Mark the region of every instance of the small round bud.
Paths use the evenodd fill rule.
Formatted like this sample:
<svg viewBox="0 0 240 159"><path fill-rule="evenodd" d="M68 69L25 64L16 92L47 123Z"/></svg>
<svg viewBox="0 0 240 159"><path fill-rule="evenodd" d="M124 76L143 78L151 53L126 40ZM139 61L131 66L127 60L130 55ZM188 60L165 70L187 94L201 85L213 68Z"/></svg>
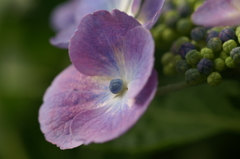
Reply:
<svg viewBox="0 0 240 159"><path fill-rule="evenodd" d="M193 85L196 84L201 81L202 77L200 73L199 73L197 69L192 68L192 69L187 70L185 73L185 81L189 84Z"/></svg>
<svg viewBox="0 0 240 159"><path fill-rule="evenodd" d="M177 10L179 13L181 17L188 17L186 16L190 15L191 11L191 9L188 3L184 2L186 3L182 2L184 3L180 3L177 7Z"/></svg>
<svg viewBox="0 0 240 159"><path fill-rule="evenodd" d="M201 27L194 27L196 28L192 29L191 34L191 38L196 41L199 41L204 39L206 31L205 28Z"/></svg>
<svg viewBox="0 0 240 159"><path fill-rule="evenodd" d="M173 41L176 37L176 34L174 30L170 28L165 28L163 32L162 33L162 39L165 41L169 42Z"/></svg>
<svg viewBox="0 0 240 159"><path fill-rule="evenodd" d="M219 71L223 71L226 67L225 62L224 60L220 58L216 58L214 61L214 68L215 70L221 72Z"/></svg>
<svg viewBox="0 0 240 159"><path fill-rule="evenodd" d="M225 61L226 66L230 68L234 68L238 65L237 64L232 58L232 56L231 58L230 56L226 58Z"/></svg>
<svg viewBox="0 0 240 159"><path fill-rule="evenodd" d="M213 62L210 60L206 58L202 58L204 59L201 59L197 65L197 68L199 72L206 75L212 72L213 68Z"/></svg>
<svg viewBox="0 0 240 159"><path fill-rule="evenodd" d="M189 51L193 50L197 49L196 48L194 45L189 42L187 42L185 43L180 46L179 53L182 57L184 60L186 55Z"/></svg>
<svg viewBox="0 0 240 159"><path fill-rule="evenodd" d="M124 83L123 82L121 79L115 79L111 80L111 81L109 85L109 89L113 94L117 94L123 90Z"/></svg>
<svg viewBox="0 0 240 159"><path fill-rule="evenodd" d="M181 74L185 74L186 71L192 67L185 61L187 60L181 60L177 62L176 65L176 71Z"/></svg>
<svg viewBox="0 0 240 159"><path fill-rule="evenodd" d="M238 42L240 42L240 34L237 35Z"/></svg>
<svg viewBox="0 0 240 159"><path fill-rule="evenodd" d="M227 53L231 53L230 52L233 48L237 47L237 43L233 40L231 39L232 40L225 41L222 46L224 51Z"/></svg>
<svg viewBox="0 0 240 159"><path fill-rule="evenodd" d="M239 35L240 33L240 26L238 26L237 28L236 26L235 35Z"/></svg>
<svg viewBox="0 0 240 159"><path fill-rule="evenodd" d="M178 61L182 60L181 56L179 55L174 55L170 62L168 64L164 65L163 69L163 73L166 75L173 75L177 73L175 68Z"/></svg>
<svg viewBox="0 0 240 159"><path fill-rule="evenodd" d="M183 59L182 58L180 55L175 55L173 58L172 62L174 62L175 66L177 62Z"/></svg>
<svg viewBox="0 0 240 159"><path fill-rule="evenodd" d="M223 29L225 28L221 27L217 26L218 27L214 27L209 30L217 31L218 33Z"/></svg>
<svg viewBox="0 0 240 159"><path fill-rule="evenodd" d="M193 9L193 6L196 2L196 0L187 0L187 4L188 2L189 4Z"/></svg>
<svg viewBox="0 0 240 159"><path fill-rule="evenodd" d="M168 27L172 27L176 26L176 24L180 17L178 12L175 10L171 10L167 11L164 15L164 19L165 23Z"/></svg>
<svg viewBox="0 0 240 159"><path fill-rule="evenodd" d="M230 40L231 39L236 40L236 37L234 29L228 27L223 29L222 29L219 34L219 38L224 42Z"/></svg>
<svg viewBox="0 0 240 159"><path fill-rule="evenodd" d="M163 74L165 75L169 75L167 76L172 75L176 74L175 66L174 63L171 62L169 63L168 64L163 66Z"/></svg>
<svg viewBox="0 0 240 159"><path fill-rule="evenodd" d="M193 66L197 65L199 61L202 57L200 53L196 50L191 50L188 52L187 53L185 57L186 61L187 61L187 63Z"/></svg>
<svg viewBox="0 0 240 159"><path fill-rule="evenodd" d="M199 7L203 4L203 1L196 1L196 3L194 5L194 10L195 12L198 8Z"/></svg>
<svg viewBox="0 0 240 159"><path fill-rule="evenodd" d="M207 46L209 48L213 50L213 52L216 52L221 51L222 47L222 41L219 39L221 38L215 37L213 38L212 38L208 41Z"/></svg>
<svg viewBox="0 0 240 159"><path fill-rule="evenodd" d="M221 83L222 79L222 77L220 73L218 72L212 72L207 78L207 82L209 85L214 86L214 87L219 85Z"/></svg>
<svg viewBox="0 0 240 159"><path fill-rule="evenodd" d="M207 32L206 37L206 42L208 42L211 38L218 37L219 34L220 33L214 30L211 30Z"/></svg>
<svg viewBox="0 0 240 159"><path fill-rule="evenodd" d="M224 60L228 57L229 57L229 53L226 52L222 50L220 53L220 58Z"/></svg>
<svg viewBox="0 0 240 159"><path fill-rule="evenodd" d="M183 34L188 33L191 31L193 25L190 19L188 18L184 18L180 19L177 23L177 31L181 32L179 33L185 33Z"/></svg>
<svg viewBox="0 0 240 159"><path fill-rule="evenodd" d="M188 37L182 36L184 37L181 37L174 41L171 47L171 51L175 54L178 54L181 46L183 44L190 41Z"/></svg>
<svg viewBox="0 0 240 159"><path fill-rule="evenodd" d="M236 47L232 49L230 53L230 55L232 58L236 63L240 63L240 47Z"/></svg>
<svg viewBox="0 0 240 159"><path fill-rule="evenodd" d="M171 52L167 52L163 54L161 59L161 63L164 65L168 64L173 58L174 56L175 55Z"/></svg>
<svg viewBox="0 0 240 159"><path fill-rule="evenodd" d="M161 39L163 32L166 28L166 25L164 24L160 24L158 25L156 26L158 27L153 28L151 31L154 38L154 39L159 40Z"/></svg>
<svg viewBox="0 0 240 159"><path fill-rule="evenodd" d="M205 58L210 59L210 60L214 59L214 54L212 50L208 48L204 48L202 49L201 49L200 53L204 59Z"/></svg>

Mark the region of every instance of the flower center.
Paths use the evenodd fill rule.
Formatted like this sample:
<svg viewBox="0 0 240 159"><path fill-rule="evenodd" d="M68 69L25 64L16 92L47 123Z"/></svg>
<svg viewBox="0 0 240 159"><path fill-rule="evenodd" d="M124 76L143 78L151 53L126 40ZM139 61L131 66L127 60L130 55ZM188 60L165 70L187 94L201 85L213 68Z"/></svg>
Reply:
<svg viewBox="0 0 240 159"><path fill-rule="evenodd" d="M124 82L120 79L115 79L111 80L111 81L109 85L109 89L113 94L117 94L123 90L124 86Z"/></svg>

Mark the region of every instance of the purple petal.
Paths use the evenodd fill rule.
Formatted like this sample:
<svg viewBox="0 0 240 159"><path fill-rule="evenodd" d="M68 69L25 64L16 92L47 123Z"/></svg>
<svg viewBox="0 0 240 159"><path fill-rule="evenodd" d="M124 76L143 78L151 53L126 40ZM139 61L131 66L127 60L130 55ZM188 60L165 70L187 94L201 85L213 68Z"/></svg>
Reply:
<svg viewBox="0 0 240 159"><path fill-rule="evenodd" d="M192 15L192 19L194 23L198 25L209 26L222 26L235 25L239 25L240 23L240 1L238 0L209 0L211 1L206 1L203 5L198 8L196 12Z"/></svg>
<svg viewBox="0 0 240 159"><path fill-rule="evenodd" d="M160 15L161 11L163 5L165 0L145 0L139 14L136 19L144 26L148 29L151 29L158 19Z"/></svg>
<svg viewBox="0 0 240 159"><path fill-rule="evenodd" d="M60 48L66 49L68 48L71 36L72 36L77 28L77 25L74 25L74 24L58 32L56 36L51 38L50 41L51 44Z"/></svg>
<svg viewBox="0 0 240 159"><path fill-rule="evenodd" d="M79 3L75 13L76 17L76 21L79 22L80 22L84 15L85 16L87 14L92 13L99 10L106 10L110 12L111 10L116 9L120 10L121 11L127 12L128 8L131 4L132 0L102 0L98 1L94 0L81 0L81 2Z"/></svg>
<svg viewBox="0 0 240 159"><path fill-rule="evenodd" d="M96 77L86 76L80 73L72 66L71 66L66 69L59 75L56 78L45 94L44 98L44 102L40 109L39 114L39 120L41 127L42 131L45 135L46 140L58 146L62 149L72 148L80 145L84 142L73 140L70 131L69 127L72 120L76 116L80 113L89 109L97 108L97 106L104 106L104 101L109 99L112 95L108 87L110 79L102 77Z"/></svg>
<svg viewBox="0 0 240 159"><path fill-rule="evenodd" d="M61 4L55 8L51 16L51 20L52 26L56 31L59 31L63 29L67 28L75 23L74 14L75 14L74 10L75 11L77 4L80 0L72 0Z"/></svg>
<svg viewBox="0 0 240 159"><path fill-rule="evenodd" d="M121 76L121 71L119 66L122 61L122 45L122 39L128 31L140 25L133 17L129 16L125 13L117 10L114 10L110 13L106 11L98 11L91 14L85 16L80 23L78 29L75 33L70 42L69 51L70 58L74 66L82 73L87 75L96 76L108 76L113 78L117 78Z"/></svg>
<svg viewBox="0 0 240 159"><path fill-rule="evenodd" d="M127 32L123 39L123 44L122 53L124 57L123 63L124 65L119 67L124 69L126 81L131 81L128 85L129 95L129 97L135 97L137 93L141 91L144 86L150 76L154 61L154 42L152 37L149 31L140 25L139 27L134 28Z"/></svg>
<svg viewBox="0 0 240 159"><path fill-rule="evenodd" d="M127 95L119 96L114 95L108 90L108 86L110 79L105 77L100 77L86 76L80 73L72 66L70 66L58 75L46 92L44 98L44 102L39 111L39 120L42 132L44 133L46 140L56 145L62 149L67 149L76 147L82 144L88 144L91 142L104 142L113 139L117 137L129 129L138 119L146 109L154 96L157 88L157 73L153 70L152 74L143 88L135 98L127 98ZM127 90L126 94L128 94Z"/></svg>
<svg viewBox="0 0 240 159"><path fill-rule="evenodd" d="M137 14L139 11L142 0L133 0L131 11L134 16L137 15Z"/></svg>
<svg viewBox="0 0 240 159"><path fill-rule="evenodd" d="M123 100L115 99L111 100L106 106L94 109L84 111L78 114L73 120L71 124L71 131L73 138L77 141L85 143L83 144L88 144L92 142L99 143L105 142L113 139L119 136L125 132L136 122L146 109L153 98L156 91L157 85L157 75L154 70L148 81L141 92L135 98L129 99L121 99Z"/></svg>

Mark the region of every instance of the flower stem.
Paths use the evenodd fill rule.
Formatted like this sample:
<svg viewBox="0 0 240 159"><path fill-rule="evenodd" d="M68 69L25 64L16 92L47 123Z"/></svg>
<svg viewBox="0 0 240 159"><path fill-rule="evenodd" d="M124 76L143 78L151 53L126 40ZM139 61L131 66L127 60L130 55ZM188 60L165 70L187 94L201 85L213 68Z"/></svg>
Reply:
<svg viewBox="0 0 240 159"><path fill-rule="evenodd" d="M184 82L174 83L176 84L169 84L165 86L159 87L156 94L157 95L159 96L168 94L174 92L178 91L179 90L183 90L181 89L187 88L192 86L196 86L194 85L187 84L184 80Z"/></svg>

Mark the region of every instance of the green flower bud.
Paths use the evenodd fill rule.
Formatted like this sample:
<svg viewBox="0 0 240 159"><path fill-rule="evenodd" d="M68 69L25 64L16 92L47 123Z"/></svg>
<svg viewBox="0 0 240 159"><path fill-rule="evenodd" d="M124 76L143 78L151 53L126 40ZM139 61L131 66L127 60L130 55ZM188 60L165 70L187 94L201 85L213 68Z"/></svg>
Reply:
<svg viewBox="0 0 240 159"><path fill-rule="evenodd" d="M182 36L184 37L181 37L174 41L171 47L171 51L176 54L180 53L179 52L179 50L182 44L183 44L190 41L188 37Z"/></svg>
<svg viewBox="0 0 240 159"><path fill-rule="evenodd" d="M229 40L223 43L223 47L222 45L224 51L228 53L230 53L230 52L233 48L237 47L237 43L233 40L231 40L233 39Z"/></svg>
<svg viewBox="0 0 240 159"><path fill-rule="evenodd" d="M235 35L237 36L239 44L240 42L240 34Z"/></svg>
<svg viewBox="0 0 240 159"><path fill-rule="evenodd" d="M239 35L240 33L240 26L238 26L235 31L235 35Z"/></svg>
<svg viewBox="0 0 240 159"><path fill-rule="evenodd" d="M179 55L174 55L171 60L170 62L165 65L164 65L163 69L163 73L166 75L173 75L177 73L175 68L178 61L182 60L181 56Z"/></svg>
<svg viewBox="0 0 240 159"><path fill-rule="evenodd" d="M163 54L161 59L161 63L164 65L166 65L173 59L174 55L172 52L167 52Z"/></svg>
<svg viewBox="0 0 240 159"><path fill-rule="evenodd" d="M229 54L226 52L222 50L220 53L220 58L224 60L228 57L229 57Z"/></svg>
<svg viewBox="0 0 240 159"><path fill-rule="evenodd" d="M177 5L177 10L181 17L186 17L191 14L192 10L190 6L186 1L186 0L183 1L183 2Z"/></svg>
<svg viewBox="0 0 240 159"><path fill-rule="evenodd" d="M208 43L207 44L208 48L212 49L214 53L215 52L221 51L222 47L222 42L220 38L216 37L212 38L208 41Z"/></svg>
<svg viewBox="0 0 240 159"><path fill-rule="evenodd" d="M186 71L192 67L185 61L187 60L181 60L177 62L176 65L176 71L181 74L185 74Z"/></svg>
<svg viewBox="0 0 240 159"><path fill-rule="evenodd" d="M203 3L203 1L197 1L194 5L194 10L196 11L198 7L200 7Z"/></svg>
<svg viewBox="0 0 240 159"><path fill-rule="evenodd" d="M214 59L214 54L212 50L208 48L204 48L202 49L201 49L200 53L204 59L205 58L210 59L210 60Z"/></svg>
<svg viewBox="0 0 240 159"><path fill-rule="evenodd" d="M169 42L173 41L176 37L176 34L174 30L170 28L165 28L162 34L162 36L163 40Z"/></svg>
<svg viewBox="0 0 240 159"><path fill-rule="evenodd" d="M184 18L180 19L177 23L177 31L181 32L179 33L185 33L183 34L188 33L191 31L191 30L193 26L193 25L190 19L188 18Z"/></svg>
<svg viewBox="0 0 240 159"><path fill-rule="evenodd" d="M190 43L196 47L198 47L196 48L200 47L198 42L194 40L191 40Z"/></svg>
<svg viewBox="0 0 240 159"><path fill-rule="evenodd" d="M190 50L186 55L185 57L188 64L195 66L197 65L199 61L202 57L200 53L196 50Z"/></svg>
<svg viewBox="0 0 240 159"><path fill-rule="evenodd" d="M232 58L232 56L231 58L230 56L226 58L225 61L226 66L230 68L234 68L238 65L237 64Z"/></svg>
<svg viewBox="0 0 240 159"><path fill-rule="evenodd" d="M175 69L175 65L174 67L173 63L169 63L169 64L163 66L163 74L165 75L169 75L167 76L172 75L173 75L177 73Z"/></svg>
<svg viewBox="0 0 240 159"><path fill-rule="evenodd" d="M198 71L198 70L193 68L188 70L185 72L185 81L189 84L193 85L196 84L201 81L202 77L202 76Z"/></svg>
<svg viewBox="0 0 240 159"><path fill-rule="evenodd" d="M163 33L163 32L166 28L166 25L164 24L158 24L160 25L156 25L158 26L152 29L151 30L152 34L155 40L156 39L158 40L161 39L161 37Z"/></svg>
<svg viewBox="0 0 240 159"><path fill-rule="evenodd" d="M207 83L210 85L214 87L219 85L221 83L222 79L221 74L218 72L212 72L207 78Z"/></svg>
<svg viewBox="0 0 240 159"><path fill-rule="evenodd" d="M240 63L240 47L235 47L237 48L233 48L230 53L230 55L232 58L236 63Z"/></svg>
<svg viewBox="0 0 240 159"><path fill-rule="evenodd" d="M185 2L185 0L169 0L176 6L180 5L180 4Z"/></svg>
<svg viewBox="0 0 240 159"><path fill-rule="evenodd" d="M187 4L188 2L190 6L191 4L192 8L193 6L196 2L196 0L187 0Z"/></svg>
<svg viewBox="0 0 240 159"><path fill-rule="evenodd" d="M181 60L182 60L182 59L181 55L175 55L173 58L172 62L174 62L175 66L177 62Z"/></svg>
<svg viewBox="0 0 240 159"><path fill-rule="evenodd" d="M166 25L170 27L174 27L179 19L180 17L179 13L175 10L169 10L163 15L164 17L164 21Z"/></svg>
<svg viewBox="0 0 240 159"><path fill-rule="evenodd" d="M224 28L222 27L214 27L209 30L211 31L215 31L219 32Z"/></svg>
<svg viewBox="0 0 240 159"><path fill-rule="evenodd" d="M223 59L219 58L218 58L214 60L214 68L215 70L221 72L219 71L223 71L226 67L225 62Z"/></svg>

